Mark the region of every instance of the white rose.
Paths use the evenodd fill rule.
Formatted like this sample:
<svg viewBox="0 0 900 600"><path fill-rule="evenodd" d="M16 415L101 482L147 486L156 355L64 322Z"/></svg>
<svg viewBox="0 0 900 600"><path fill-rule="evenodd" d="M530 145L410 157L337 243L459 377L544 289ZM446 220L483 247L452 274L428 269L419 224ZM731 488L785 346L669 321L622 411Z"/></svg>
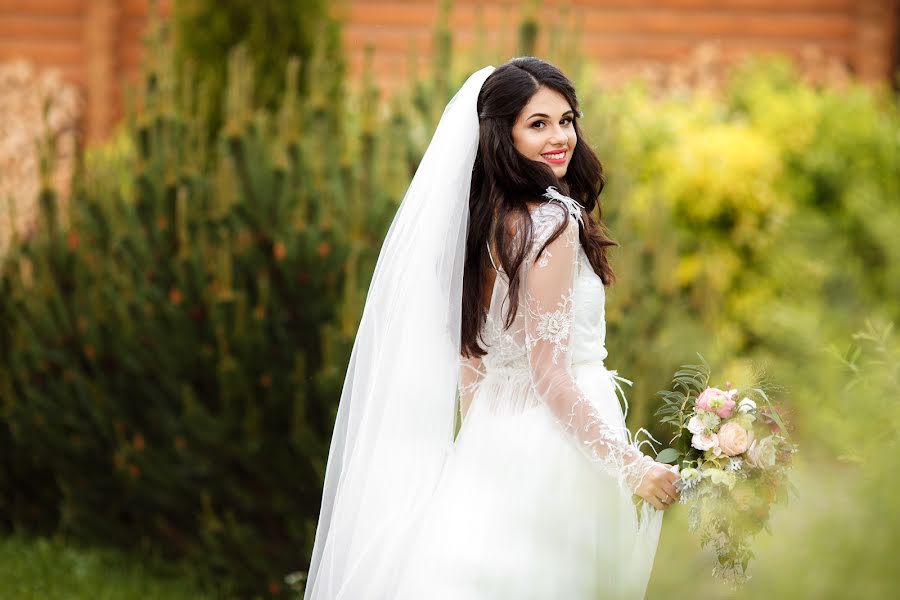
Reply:
<svg viewBox="0 0 900 600"><path fill-rule="evenodd" d="M757 408L757 405L754 401L747 397L744 397L738 405L738 412L743 413L747 413Z"/></svg>
<svg viewBox="0 0 900 600"><path fill-rule="evenodd" d="M702 451L713 449L718 447L718 436L714 433L707 434L694 434L692 438L691 445L695 448Z"/></svg>
<svg viewBox="0 0 900 600"><path fill-rule="evenodd" d="M694 414L690 419L687 425L687 429L693 434L701 434L705 431L706 427L700 417Z"/></svg>
<svg viewBox="0 0 900 600"><path fill-rule="evenodd" d="M774 437L770 435L760 440L754 440L747 451L746 456L751 465L760 468L769 468L775 465L776 457L776 450Z"/></svg>

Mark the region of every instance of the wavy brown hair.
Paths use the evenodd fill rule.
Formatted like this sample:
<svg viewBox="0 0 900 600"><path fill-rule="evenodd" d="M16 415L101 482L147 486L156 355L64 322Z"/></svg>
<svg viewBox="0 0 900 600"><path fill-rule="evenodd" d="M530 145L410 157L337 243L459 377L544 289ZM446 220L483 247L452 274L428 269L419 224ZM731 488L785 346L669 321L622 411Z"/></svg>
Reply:
<svg viewBox="0 0 900 600"><path fill-rule="evenodd" d="M578 138L565 176L559 180L548 165L528 159L515 148L511 129L530 98L542 87L552 89L566 98L576 115L580 115L578 100L572 82L556 67L535 57L523 57L510 60L495 70L485 81L477 99L480 133L469 198L469 222L466 245L462 305L461 347L463 356L482 356L487 353L480 345L480 334L487 313L482 300L486 275L492 267L487 251L488 240L497 248L497 258L504 272L510 274L508 302L511 308L503 326L510 327L515 317L520 278L519 270L531 245L533 234L529 206L543 201L542 196L548 186L555 186L563 193L575 199L583 208L584 227L579 232L582 245L593 268L607 286L615 279L606 255L606 247L618 244L611 240L599 219L601 215L599 196L605 183L602 165L585 139L576 118L572 121ZM561 234L567 224L563 221L540 251ZM512 243L515 236L521 236L522 243ZM598 219L595 223L592 214L596 207Z"/></svg>

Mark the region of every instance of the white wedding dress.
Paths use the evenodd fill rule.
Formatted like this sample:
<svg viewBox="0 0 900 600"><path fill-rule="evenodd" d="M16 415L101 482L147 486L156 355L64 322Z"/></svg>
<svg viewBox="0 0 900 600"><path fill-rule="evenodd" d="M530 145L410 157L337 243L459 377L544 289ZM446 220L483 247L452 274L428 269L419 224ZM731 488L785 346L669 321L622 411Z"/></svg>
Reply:
<svg viewBox="0 0 900 600"><path fill-rule="evenodd" d="M523 266L517 314L511 328L504 329L508 278L499 268L483 333L485 357L462 360L460 398L464 420L434 493L415 529L414 541L404 555L395 597L401 600L546 600L643 599L657 547L663 514L646 503L636 510L632 493L654 462L639 450L627 429L616 389L621 393L616 374L605 368L605 289L579 242L579 214L568 197L547 202L532 211L533 243ZM567 226L535 262L535 253L566 218Z"/></svg>

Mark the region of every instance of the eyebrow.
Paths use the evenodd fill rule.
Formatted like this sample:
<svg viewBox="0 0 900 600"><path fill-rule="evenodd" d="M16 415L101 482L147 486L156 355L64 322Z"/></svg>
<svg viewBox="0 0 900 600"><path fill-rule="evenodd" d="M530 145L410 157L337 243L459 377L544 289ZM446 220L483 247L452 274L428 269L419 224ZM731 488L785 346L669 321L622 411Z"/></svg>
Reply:
<svg viewBox="0 0 900 600"><path fill-rule="evenodd" d="M548 119L551 118L547 115L542 113L534 113L526 119L530 119L534 117L540 117ZM574 114L574 110L571 109L565 112L564 112L562 116L566 116L565 115L570 113Z"/></svg>

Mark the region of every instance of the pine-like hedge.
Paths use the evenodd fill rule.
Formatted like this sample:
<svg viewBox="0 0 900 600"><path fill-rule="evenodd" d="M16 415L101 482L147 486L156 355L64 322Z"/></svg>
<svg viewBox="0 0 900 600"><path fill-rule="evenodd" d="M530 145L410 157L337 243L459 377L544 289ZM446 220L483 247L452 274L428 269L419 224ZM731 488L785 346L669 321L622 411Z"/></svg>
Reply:
<svg viewBox="0 0 900 600"><path fill-rule="evenodd" d="M259 2L255 0L178 0L173 7L172 24L174 28L176 63L178 71L191 77L191 86L197 82L207 97L207 106L195 116L209 124L211 133L215 133L222 124L223 107L221 92L227 84L227 63L223 59L234 46L241 44L245 47L256 74L252 85L253 97L259 106L274 110L280 105L286 82L283 74L289 60L294 57L300 60L300 76L293 91L306 95L308 84L322 85L308 77L307 68L311 65L316 43L323 43L320 31L330 26L329 3L322 0L292 0L288 2ZM335 60L328 63L335 76L330 81L342 82L343 61Z"/></svg>
<svg viewBox="0 0 900 600"><path fill-rule="evenodd" d="M41 191L42 221L34 238L17 241L0 271L0 509L4 527L63 532L81 540L143 547L194 560L213 575L236 579L240 593L287 594L283 576L307 564L318 513L325 462L344 368L377 248L397 204L390 190L369 194L375 150L371 135L358 137L374 120L374 106L358 116L363 127L341 123L341 80L329 85L327 71L338 57L319 56L309 69L319 91L302 98L296 93L299 61L290 62L287 91L277 113L253 108L253 69L243 49L231 55L224 127L211 150L191 93L176 93L170 45L157 44L138 103L117 142L88 156L75 183L68 220L58 218L56 190L46 184ZM393 139L400 156L408 149Z"/></svg>

